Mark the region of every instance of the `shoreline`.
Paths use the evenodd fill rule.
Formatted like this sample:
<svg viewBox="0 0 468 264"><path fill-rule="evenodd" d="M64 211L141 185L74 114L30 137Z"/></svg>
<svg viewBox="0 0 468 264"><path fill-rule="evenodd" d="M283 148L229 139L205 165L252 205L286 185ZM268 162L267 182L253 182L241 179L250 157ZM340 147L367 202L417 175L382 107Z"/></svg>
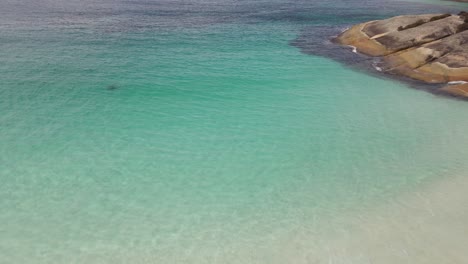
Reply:
<svg viewBox="0 0 468 264"><path fill-rule="evenodd" d="M468 82L464 81L449 81L442 87L438 84L422 82L402 75L398 75L387 72L379 66L383 63L381 58L375 58L359 52L356 47L349 45L344 46L334 42L331 39L332 45L337 45L348 53L372 59L374 59L365 66L361 65L356 66L354 65L346 65L357 70L367 71L365 73L378 78L383 78L401 83L406 85L412 89L425 91L434 95L461 101L468 101L468 94L463 89L458 95L457 92L459 86L463 87L468 86ZM338 62L346 64L346 61L339 58L335 58ZM448 88L453 88L448 92Z"/></svg>
<svg viewBox="0 0 468 264"><path fill-rule="evenodd" d="M434 90L434 94L443 94L464 99L468 99L468 56L466 55L468 35L468 13L462 11L456 15L447 13L416 15L402 15L380 20L374 20L357 24L342 32L337 37L332 37L331 42L344 47L351 47L353 53L373 59L372 65L375 70L386 74L397 79L408 79L425 84L439 85Z"/></svg>

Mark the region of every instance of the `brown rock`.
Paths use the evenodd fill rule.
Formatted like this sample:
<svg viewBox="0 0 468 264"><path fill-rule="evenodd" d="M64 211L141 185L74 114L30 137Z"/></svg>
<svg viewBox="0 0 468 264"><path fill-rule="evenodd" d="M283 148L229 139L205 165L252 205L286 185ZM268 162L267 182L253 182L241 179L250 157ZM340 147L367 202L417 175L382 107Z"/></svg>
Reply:
<svg viewBox="0 0 468 264"><path fill-rule="evenodd" d="M362 31L367 24L368 23L362 23L364 24L359 24L352 27L346 31L341 34L336 40L339 43L350 46L356 47L357 51L371 56L379 56L386 52L386 47L373 40L367 35Z"/></svg>
<svg viewBox="0 0 468 264"><path fill-rule="evenodd" d="M468 81L468 13L462 11L459 15L441 14L402 16L359 24L354 26L337 37L336 41L341 44L354 46L360 52L372 56L381 56L383 62L382 71L405 76L430 83L444 83L456 81ZM460 87L453 85L448 85L443 91L457 91L459 96L468 96L468 94L459 91L465 91L466 85Z"/></svg>
<svg viewBox="0 0 468 264"><path fill-rule="evenodd" d="M468 81L468 50L468 30L418 47L405 50L384 57L385 65L382 70L397 74L404 75L416 79L431 83L436 83L452 81Z"/></svg>
<svg viewBox="0 0 468 264"><path fill-rule="evenodd" d="M415 36L403 31L406 31L412 28L411 25L417 24L422 25L430 22L434 23L441 18L447 19L446 14L430 14L426 15L399 16L383 20L372 21L356 25L347 30L337 37L336 41L342 44L356 47L359 52L362 53L373 56L380 56L392 53L391 47L386 45L390 40L390 38L394 38L399 36L400 34L402 38L412 39L410 38ZM457 15L456 24L459 25L461 20ZM430 26L425 30L430 31ZM409 29L400 30L407 27ZM433 33L428 33L425 35L429 35Z"/></svg>
<svg viewBox="0 0 468 264"><path fill-rule="evenodd" d="M440 89L440 91L441 91L454 96L468 98L468 85L466 82L465 84L449 85L446 86Z"/></svg>
<svg viewBox="0 0 468 264"><path fill-rule="evenodd" d="M457 28L465 22L458 16L451 16L438 20L421 24L419 26L399 31L393 31L385 34L374 39L382 45L386 47L386 51L383 55L387 55L395 52L438 40L452 35L459 32Z"/></svg>
<svg viewBox="0 0 468 264"><path fill-rule="evenodd" d="M389 18L389 19L373 21L367 24L363 31L370 37L374 37L374 36L386 33L391 32L402 30L406 28L411 28L412 25L419 25L442 18L449 16L451 14L428 14L426 15L416 15L400 16Z"/></svg>

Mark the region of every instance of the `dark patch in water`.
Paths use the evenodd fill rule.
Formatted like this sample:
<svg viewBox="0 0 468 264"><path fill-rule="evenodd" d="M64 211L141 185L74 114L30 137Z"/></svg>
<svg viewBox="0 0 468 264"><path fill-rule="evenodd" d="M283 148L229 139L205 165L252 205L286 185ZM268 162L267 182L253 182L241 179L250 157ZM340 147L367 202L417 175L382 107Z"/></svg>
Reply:
<svg viewBox="0 0 468 264"><path fill-rule="evenodd" d="M112 91L118 89L118 86L113 84L108 86L107 85L106 89Z"/></svg>

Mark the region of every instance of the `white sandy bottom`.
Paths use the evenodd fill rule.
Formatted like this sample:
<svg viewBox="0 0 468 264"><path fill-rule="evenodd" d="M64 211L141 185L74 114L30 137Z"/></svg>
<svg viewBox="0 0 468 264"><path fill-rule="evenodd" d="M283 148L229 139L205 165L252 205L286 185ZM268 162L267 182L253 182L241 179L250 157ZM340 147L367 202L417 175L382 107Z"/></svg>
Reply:
<svg viewBox="0 0 468 264"><path fill-rule="evenodd" d="M168 249L157 254L151 248L136 250L118 251L110 245L102 248L99 254L86 254L72 263L190 263L264 264L262 263L279 264L289 263L296 264L370 264L459 264L468 263L468 177L449 177L433 182L415 191L411 191L373 209L368 208L351 212L332 220L328 225L334 230L328 230L323 223L314 227L305 225L278 236L272 233L270 238L265 238L265 244L253 244L248 241L211 241L209 236L199 241L203 246L196 244L190 245L182 251ZM318 226L326 228L317 231ZM52 263L64 263L58 260Z"/></svg>
<svg viewBox="0 0 468 264"><path fill-rule="evenodd" d="M289 256L289 263L304 263L365 264L376 263L380 264L411 263L439 264L444 263L468 263L468 177L455 177L432 183L416 193L409 193L391 201L386 205L372 212L358 213L344 221L347 226L335 233L339 234L329 241L324 240L305 256ZM295 242L290 245L288 251L301 244L299 240L304 238L296 237Z"/></svg>

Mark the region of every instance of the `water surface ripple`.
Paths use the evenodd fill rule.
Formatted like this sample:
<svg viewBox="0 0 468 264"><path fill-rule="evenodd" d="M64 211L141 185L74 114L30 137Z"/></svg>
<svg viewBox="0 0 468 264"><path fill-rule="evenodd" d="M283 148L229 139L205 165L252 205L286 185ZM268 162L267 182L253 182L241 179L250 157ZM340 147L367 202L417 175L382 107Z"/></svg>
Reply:
<svg viewBox="0 0 468 264"><path fill-rule="evenodd" d="M378 208L403 192L414 190L424 183L466 171L468 112L468 104L409 89L404 84L368 75L331 60L336 49L327 44L328 33L337 32L354 23L403 13L440 12L452 8L425 4L390 1L260 1L198 0L192 1L27 0L0 1L0 263L275 263L328 263L327 255L337 252L330 239L352 233L348 217L363 216L373 208ZM323 258L313 252L325 253Z"/></svg>

